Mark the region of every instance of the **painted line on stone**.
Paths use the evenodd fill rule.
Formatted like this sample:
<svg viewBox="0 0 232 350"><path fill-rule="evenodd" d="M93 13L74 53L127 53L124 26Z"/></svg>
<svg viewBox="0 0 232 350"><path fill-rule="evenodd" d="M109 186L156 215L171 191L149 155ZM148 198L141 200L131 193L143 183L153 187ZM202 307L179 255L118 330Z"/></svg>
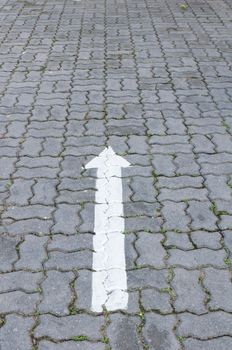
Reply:
<svg viewBox="0 0 232 350"><path fill-rule="evenodd" d="M97 168L97 172L95 204L95 210L93 247L94 251L93 255L92 294L92 301L91 310L95 312L102 312L104 307L109 311L127 309L128 302L127 281L125 254L125 237L123 233L125 229L125 221L123 217L123 195L121 173L121 168L130 166L130 163L121 157L115 154L112 148L108 147L85 166L86 169Z"/></svg>

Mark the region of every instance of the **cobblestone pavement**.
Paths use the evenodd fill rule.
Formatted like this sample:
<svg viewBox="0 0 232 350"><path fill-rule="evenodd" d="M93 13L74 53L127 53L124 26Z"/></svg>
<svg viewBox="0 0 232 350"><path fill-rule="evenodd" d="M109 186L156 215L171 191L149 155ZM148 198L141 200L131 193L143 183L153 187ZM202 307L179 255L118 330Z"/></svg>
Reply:
<svg viewBox="0 0 232 350"><path fill-rule="evenodd" d="M232 234L232 85L231 60L232 4L230 0L190 0L184 5L175 0L24 0L0 0L0 89L1 93L0 108L0 190L1 212L0 245L0 350L7 350L210 350L232 350L232 295L231 272ZM128 311L98 314L90 312L91 292L92 245L96 170L84 170L83 166L101 152L108 144L134 166L123 170L126 254L129 295Z"/></svg>

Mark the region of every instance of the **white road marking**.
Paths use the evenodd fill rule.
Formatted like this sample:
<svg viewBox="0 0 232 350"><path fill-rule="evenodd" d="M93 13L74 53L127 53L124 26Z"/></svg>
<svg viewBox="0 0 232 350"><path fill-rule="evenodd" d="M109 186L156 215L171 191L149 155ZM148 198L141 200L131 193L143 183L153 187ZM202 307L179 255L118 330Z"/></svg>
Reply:
<svg viewBox="0 0 232 350"><path fill-rule="evenodd" d="M120 309L126 309L128 304L127 281L125 256L124 235L125 225L123 215L123 199L121 173L121 168L130 166L130 163L116 154L110 146L102 152L85 166L86 169L97 168L96 193L96 197L94 229L95 234L93 240L93 247L94 251L93 256L92 295L92 304L91 309L95 312L101 312L104 306L108 311L112 311Z"/></svg>

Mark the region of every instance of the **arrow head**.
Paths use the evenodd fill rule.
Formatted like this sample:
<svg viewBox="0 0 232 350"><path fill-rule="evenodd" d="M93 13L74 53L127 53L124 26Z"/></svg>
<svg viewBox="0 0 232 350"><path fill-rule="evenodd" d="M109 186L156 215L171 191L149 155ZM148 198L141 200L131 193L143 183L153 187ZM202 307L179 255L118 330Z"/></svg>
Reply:
<svg viewBox="0 0 232 350"><path fill-rule="evenodd" d="M120 167L119 168L125 167L129 167L130 165L130 163L122 157L117 155L113 150L111 147L107 147L96 157L93 159L88 163L85 166L86 169L97 168Z"/></svg>

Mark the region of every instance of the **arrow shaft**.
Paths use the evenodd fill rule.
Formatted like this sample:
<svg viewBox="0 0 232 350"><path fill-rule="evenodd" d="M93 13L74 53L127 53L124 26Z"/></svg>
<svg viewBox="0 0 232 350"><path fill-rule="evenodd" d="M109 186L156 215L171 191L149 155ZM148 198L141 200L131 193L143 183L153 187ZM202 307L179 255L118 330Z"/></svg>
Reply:
<svg viewBox="0 0 232 350"><path fill-rule="evenodd" d="M123 234L125 227L123 215L123 199L121 173L121 167L115 167L112 169L98 169L97 174L96 186L97 190L96 195L95 215L93 247L94 251L93 256L92 298L92 310L96 312L101 312L103 304L108 311L126 308L128 303L127 282L125 257L124 234Z"/></svg>

